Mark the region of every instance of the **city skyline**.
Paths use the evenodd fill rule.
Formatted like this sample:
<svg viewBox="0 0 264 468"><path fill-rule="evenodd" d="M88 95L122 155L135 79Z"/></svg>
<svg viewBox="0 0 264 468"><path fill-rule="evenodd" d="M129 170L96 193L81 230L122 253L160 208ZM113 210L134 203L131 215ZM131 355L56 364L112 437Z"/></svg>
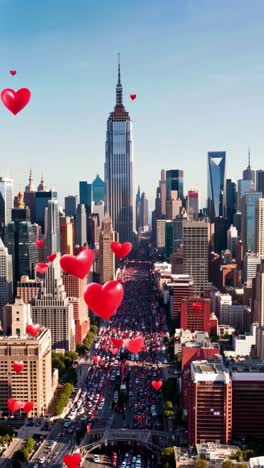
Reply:
<svg viewBox="0 0 264 468"><path fill-rule="evenodd" d="M247 166L247 147L251 147L253 169L260 169L264 145L262 141L263 100L261 91L263 78L262 53L263 34L261 20L264 7L261 1L254 1L255 8L243 1L231 6L226 0L218 6L203 0L196 2L164 2L158 2L149 9L146 1L141 2L135 31L134 13L139 1L120 10L118 2L111 6L111 21L109 17L110 6L104 3L79 1L74 14L66 4L58 1L50 16L51 1L36 7L31 0L22 12L17 1L11 6L2 0L1 52L3 76L1 88L28 86L32 92L31 102L16 118L1 107L1 153L5 156L1 175L15 178L15 192L27 181L30 166L36 181L43 172L49 187L56 187L61 204L65 195L78 193L78 181L84 179L93 179L98 172L103 178L105 121L113 104L117 51L121 53L124 92L124 103L134 122L136 182L146 193L152 207L161 166L168 170L180 167L185 172L185 189L198 189L201 195L201 206L205 205L206 193L206 156L208 151L227 151L227 178L239 179L241 170ZM14 25L12 19L19 12L21 19L20 26ZM130 102L129 93L137 92L137 100ZM119 39L122 32L127 39L124 47ZM18 71L15 77L9 76L9 70L14 68ZM65 177L58 177L63 162ZM196 181L193 177L193 173L201 174ZM213 32L214 41L207 41ZM152 172L147 171L151 161ZM94 36L97 44L92 47ZM152 116L167 116L158 119Z"/></svg>

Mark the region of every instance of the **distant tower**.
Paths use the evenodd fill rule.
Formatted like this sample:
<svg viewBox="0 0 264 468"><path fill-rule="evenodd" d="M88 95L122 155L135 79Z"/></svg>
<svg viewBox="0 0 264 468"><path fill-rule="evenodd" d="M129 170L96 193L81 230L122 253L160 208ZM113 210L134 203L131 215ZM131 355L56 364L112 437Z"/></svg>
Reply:
<svg viewBox="0 0 264 468"><path fill-rule="evenodd" d="M105 163L106 204L106 210L108 211L113 223L113 227L119 234L121 242L134 240L134 236L136 225L135 226L134 169L133 132L131 119L123 104L123 91L120 74L120 64L118 60L118 80L116 88L116 103L114 111L110 113L107 123Z"/></svg>
<svg viewBox="0 0 264 468"><path fill-rule="evenodd" d="M102 284L106 282L114 279L115 269L115 256L111 249L111 243L118 241L117 232L113 231L111 218L108 213L106 213L102 225L102 227L99 238L99 271L100 283Z"/></svg>
<svg viewBox="0 0 264 468"><path fill-rule="evenodd" d="M224 216L225 198L225 170L226 152L208 152L208 214L211 222L213 222L215 217Z"/></svg>
<svg viewBox="0 0 264 468"><path fill-rule="evenodd" d="M247 168L243 171L243 180L251 180L253 183L255 188L255 171L251 169L251 158L250 149L249 147L248 154L248 164Z"/></svg>
<svg viewBox="0 0 264 468"><path fill-rule="evenodd" d="M46 255L50 255L53 252L60 252L60 233L59 214L58 201L53 199L48 201L48 208L46 208L47 220L47 229L45 247L46 251Z"/></svg>
<svg viewBox="0 0 264 468"><path fill-rule="evenodd" d="M162 169L161 172L161 178L159 182L160 196L160 202L161 216L165 216L166 214L166 173L164 169Z"/></svg>
<svg viewBox="0 0 264 468"><path fill-rule="evenodd" d="M29 207L30 211L30 219L33 225L35 222L36 215L35 213L36 207L35 209L36 201L36 190L33 179L32 175L32 171L30 168L29 183L25 188L24 195L24 201L25 205Z"/></svg>
<svg viewBox="0 0 264 468"><path fill-rule="evenodd" d="M141 206L141 201L140 188L138 185L138 189L136 197L136 226L137 232L141 224L140 224Z"/></svg>
<svg viewBox="0 0 264 468"><path fill-rule="evenodd" d="M77 208L76 218L75 229L75 245L83 246L87 241L87 218L85 206L84 204L79 204Z"/></svg>
<svg viewBox="0 0 264 468"><path fill-rule="evenodd" d="M38 187L38 192L45 192L47 191L46 186L45 184L43 175L42 174L40 183Z"/></svg>
<svg viewBox="0 0 264 468"><path fill-rule="evenodd" d="M104 201L105 197L105 184L98 174L97 175L93 182L92 183L92 187L93 199L94 203L101 202L99 201Z"/></svg>
<svg viewBox="0 0 264 468"><path fill-rule="evenodd" d="M4 235L5 228L11 220L11 211L14 205L13 194L13 179L11 179L7 177L0 177L0 237Z"/></svg>
<svg viewBox="0 0 264 468"><path fill-rule="evenodd" d="M141 227L148 226L148 200L147 200L145 192L142 192L141 196L140 211L140 225L143 226Z"/></svg>

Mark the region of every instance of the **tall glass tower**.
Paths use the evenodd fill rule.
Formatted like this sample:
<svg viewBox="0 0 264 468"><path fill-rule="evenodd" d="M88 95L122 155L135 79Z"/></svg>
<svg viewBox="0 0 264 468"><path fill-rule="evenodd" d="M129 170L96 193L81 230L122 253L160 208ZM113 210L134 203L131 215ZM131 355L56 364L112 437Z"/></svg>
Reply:
<svg viewBox="0 0 264 468"><path fill-rule="evenodd" d="M133 241L135 230L135 209L134 204L135 200L134 193L134 166L133 133L132 124L130 117L123 104L123 90L121 82L120 67L120 63L118 59L118 80L116 88L116 104L113 112L110 113L107 123L105 158L105 188L106 208L112 220L113 225L113 229L119 233L120 242L129 241Z"/></svg>
<svg viewBox="0 0 264 468"><path fill-rule="evenodd" d="M213 223L215 217L224 216L225 198L225 168L226 152L208 152L208 216Z"/></svg>

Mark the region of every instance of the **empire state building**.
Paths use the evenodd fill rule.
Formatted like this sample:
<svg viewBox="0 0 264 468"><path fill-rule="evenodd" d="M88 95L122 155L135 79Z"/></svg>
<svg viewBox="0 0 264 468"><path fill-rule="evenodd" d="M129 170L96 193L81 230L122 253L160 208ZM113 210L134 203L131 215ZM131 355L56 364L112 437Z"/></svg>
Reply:
<svg viewBox="0 0 264 468"><path fill-rule="evenodd" d="M112 220L113 229L119 233L119 238L120 242L129 241L133 242L135 230L134 183L134 162L133 139L133 131L131 119L123 104L123 90L121 82L120 69L120 64L118 60L118 80L116 88L116 104L113 112L110 113L107 123L105 159L106 208Z"/></svg>

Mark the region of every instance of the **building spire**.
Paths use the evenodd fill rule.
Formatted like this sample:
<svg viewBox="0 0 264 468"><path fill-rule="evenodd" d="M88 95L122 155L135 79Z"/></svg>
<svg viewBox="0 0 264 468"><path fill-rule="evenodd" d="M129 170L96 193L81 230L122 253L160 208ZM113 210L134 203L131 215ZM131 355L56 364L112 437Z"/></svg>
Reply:
<svg viewBox="0 0 264 468"><path fill-rule="evenodd" d="M120 61L120 53L118 53L118 80L116 88L116 105L123 105L123 91L121 81Z"/></svg>
<svg viewBox="0 0 264 468"><path fill-rule="evenodd" d="M248 167L250 170L251 166L250 161L251 157L250 148L249 146L248 153Z"/></svg>

